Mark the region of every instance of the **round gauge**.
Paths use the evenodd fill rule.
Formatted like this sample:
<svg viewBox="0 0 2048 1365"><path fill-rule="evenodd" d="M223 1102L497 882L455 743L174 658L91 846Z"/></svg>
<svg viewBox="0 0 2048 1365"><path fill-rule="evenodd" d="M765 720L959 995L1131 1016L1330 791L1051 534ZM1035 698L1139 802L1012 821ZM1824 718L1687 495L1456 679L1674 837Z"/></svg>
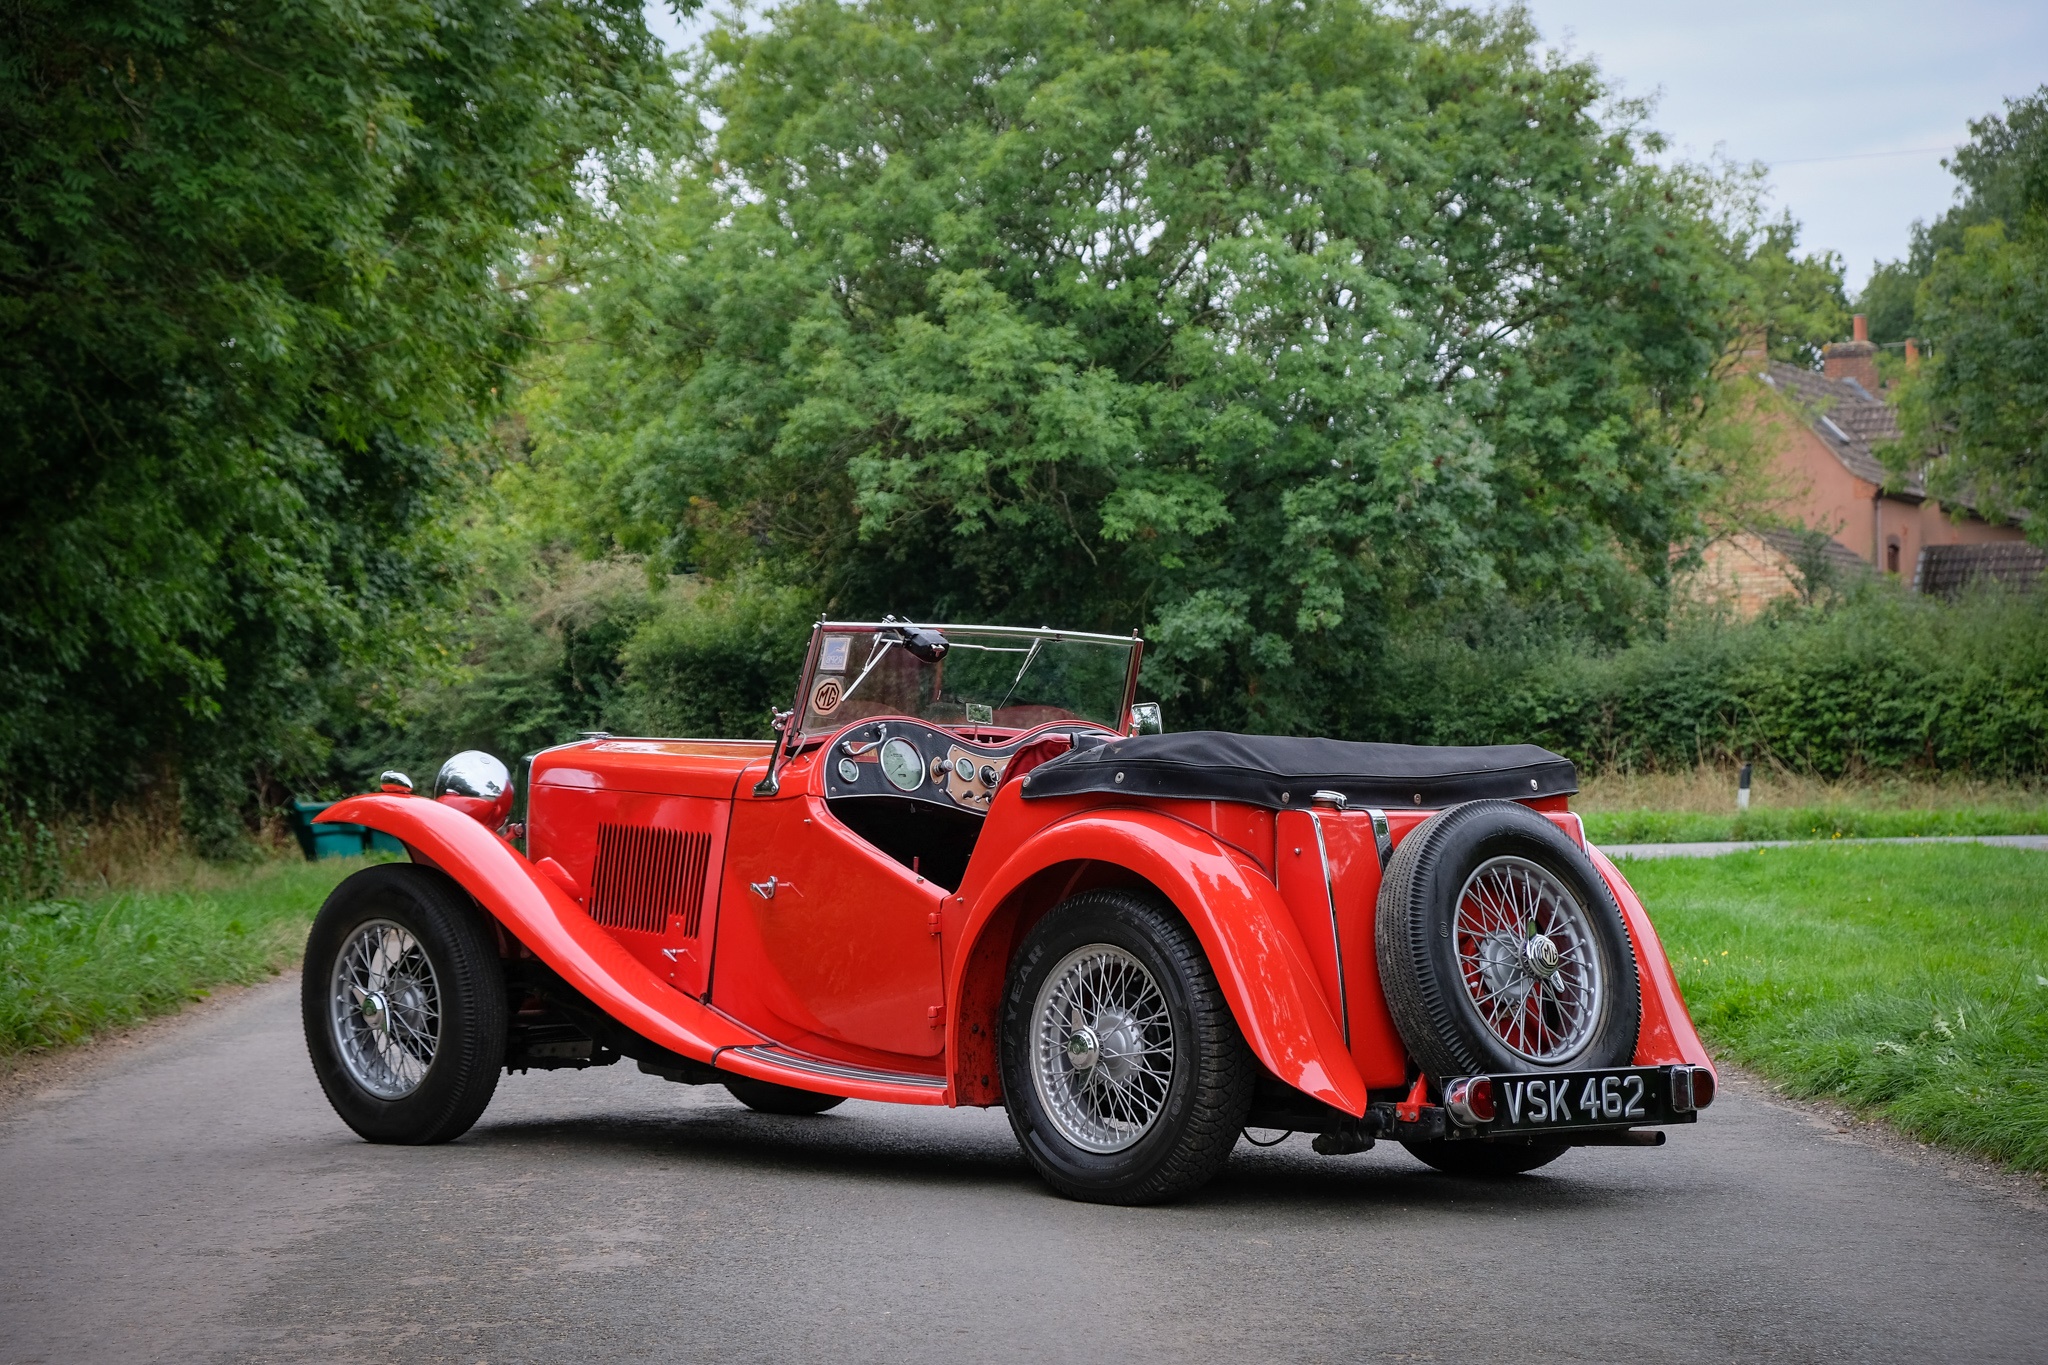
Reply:
<svg viewBox="0 0 2048 1365"><path fill-rule="evenodd" d="M910 741L895 737L884 744L880 754L880 764L884 775L891 784L904 791L912 791L922 785L925 776L923 760L917 749Z"/></svg>
<svg viewBox="0 0 2048 1365"><path fill-rule="evenodd" d="M859 775L859 765L852 759L845 756L838 760L837 769L841 780L849 784L857 782Z"/></svg>
<svg viewBox="0 0 2048 1365"><path fill-rule="evenodd" d="M961 756L954 760L953 767L954 774L961 780L970 782L974 780L975 774L975 765L971 757Z"/></svg>
<svg viewBox="0 0 2048 1365"><path fill-rule="evenodd" d="M990 787L995 787L999 775L993 766L985 764L980 769L980 777L983 784Z"/></svg>

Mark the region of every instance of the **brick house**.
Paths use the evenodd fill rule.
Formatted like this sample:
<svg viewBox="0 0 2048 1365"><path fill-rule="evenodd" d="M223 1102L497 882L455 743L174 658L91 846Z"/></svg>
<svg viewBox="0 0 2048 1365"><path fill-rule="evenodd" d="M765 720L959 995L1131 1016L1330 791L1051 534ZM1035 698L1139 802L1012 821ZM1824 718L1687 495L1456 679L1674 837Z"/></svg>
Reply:
<svg viewBox="0 0 2048 1365"><path fill-rule="evenodd" d="M1888 472L1873 452L1900 432L1895 411L1885 397L1863 315L1854 317L1854 340L1827 346L1820 373L1765 358L1759 339L1738 360L1765 390L1750 409L1769 456L1771 484L1766 512L1774 527L1736 531L1711 544L1687 586L1692 595L1721 600L1746 617L1823 576L1835 578L1879 570L1920 590L1952 594L1977 575L1997 577L2015 587L2029 587L2042 573L2044 555L2014 523L1984 519L1967 506L1947 508L1930 496L1918 472L1887 486Z"/></svg>

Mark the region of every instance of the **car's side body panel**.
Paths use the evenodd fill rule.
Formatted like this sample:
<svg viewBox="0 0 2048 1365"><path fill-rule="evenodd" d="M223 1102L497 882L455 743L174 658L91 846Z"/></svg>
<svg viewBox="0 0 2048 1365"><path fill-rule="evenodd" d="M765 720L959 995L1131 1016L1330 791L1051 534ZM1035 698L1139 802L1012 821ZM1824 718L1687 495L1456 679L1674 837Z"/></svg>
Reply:
<svg viewBox="0 0 2048 1365"><path fill-rule="evenodd" d="M914 1059L927 1059L934 1074L944 1041L939 934L932 918L942 907L945 891L844 829L812 787L813 755L787 767L777 795L758 798L744 782L733 806L733 836L722 883L717 965L710 996L721 1009L796 1048L861 1065L924 1070Z"/></svg>
<svg viewBox="0 0 2048 1365"><path fill-rule="evenodd" d="M1281 896L1299 926L1327 1000L1346 1017L1349 1050L1367 1085L1378 1090L1402 1085L1408 1078L1406 1056L1380 986L1373 918L1382 875L1373 823L1365 812L1287 810L1277 814L1276 880Z"/></svg>

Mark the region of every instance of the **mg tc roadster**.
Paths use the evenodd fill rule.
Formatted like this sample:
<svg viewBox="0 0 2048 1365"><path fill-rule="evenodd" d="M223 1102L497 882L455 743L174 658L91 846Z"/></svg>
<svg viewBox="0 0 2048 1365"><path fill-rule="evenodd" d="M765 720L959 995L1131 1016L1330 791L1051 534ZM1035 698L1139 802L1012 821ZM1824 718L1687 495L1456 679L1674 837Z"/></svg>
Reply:
<svg viewBox="0 0 2048 1365"><path fill-rule="evenodd" d="M1711 1103L1717 1081L1641 902L1568 808L1576 773L1567 760L1535 746L1436 748L1210 732L1162 733L1157 706L1134 704L1141 640L1049 630L884 621L816 625L794 699L769 741L588 736L530 757L522 823L506 766L475 751L451 758L425 798L399 773L325 814L402 840L411 861L363 869L336 888L311 929L303 981L304 1032L319 1081L344 1123L372 1142L439 1143L477 1121L504 1073L632 1062L669 1082L719 1085L758 1112L810 1116L852 1098L917 1105L1002 1106L1027 1158L1057 1192L1084 1200L1135 1204L1180 1197L1214 1177L1245 1130L1309 1132L1323 1154L1359 1153L1385 1138L1454 1176L1525 1173L1583 1145L1652 1147Z"/></svg>

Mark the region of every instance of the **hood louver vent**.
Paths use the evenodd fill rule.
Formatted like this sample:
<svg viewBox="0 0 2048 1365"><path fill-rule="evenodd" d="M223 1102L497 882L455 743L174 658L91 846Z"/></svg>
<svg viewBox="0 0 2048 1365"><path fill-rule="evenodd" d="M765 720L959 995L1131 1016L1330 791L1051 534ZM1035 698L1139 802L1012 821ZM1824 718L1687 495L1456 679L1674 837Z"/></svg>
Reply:
<svg viewBox="0 0 2048 1365"><path fill-rule="evenodd" d="M681 916L683 936L694 937L700 932L711 841L708 833L601 823L589 905L590 916L600 925L649 933L665 933L672 917Z"/></svg>

